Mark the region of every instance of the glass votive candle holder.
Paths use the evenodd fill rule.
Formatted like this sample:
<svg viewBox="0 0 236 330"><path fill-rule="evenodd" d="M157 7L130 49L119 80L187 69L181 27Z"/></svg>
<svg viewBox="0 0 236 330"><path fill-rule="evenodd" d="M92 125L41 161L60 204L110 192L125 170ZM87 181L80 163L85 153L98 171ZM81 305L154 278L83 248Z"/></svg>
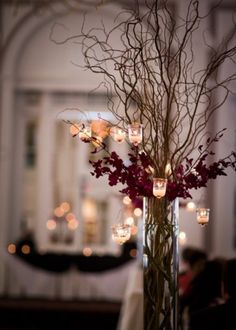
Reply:
<svg viewBox="0 0 236 330"><path fill-rule="evenodd" d="M210 209L208 208L197 208L196 211L197 217L197 221L201 226L205 226L209 221L209 219Z"/></svg>
<svg viewBox="0 0 236 330"><path fill-rule="evenodd" d="M121 143L125 140L126 134L124 130L118 127L115 126L111 128L111 136L113 137L114 141Z"/></svg>
<svg viewBox="0 0 236 330"><path fill-rule="evenodd" d="M163 178L153 178L153 195L158 198L161 198L165 196L166 192L167 183L167 179Z"/></svg>
<svg viewBox="0 0 236 330"><path fill-rule="evenodd" d="M138 123L136 123L128 125L128 134L129 140L133 145L137 146L142 142L143 134L143 128L142 124Z"/></svg>
<svg viewBox="0 0 236 330"><path fill-rule="evenodd" d="M112 227L112 237L113 241L121 245L125 243L126 241L130 239L131 235L131 228L129 225L125 224L117 224Z"/></svg>
<svg viewBox="0 0 236 330"><path fill-rule="evenodd" d="M85 142L89 142L91 139L92 132L91 130L91 126L89 125L83 125L80 129L79 133L79 137L81 140L81 141Z"/></svg>

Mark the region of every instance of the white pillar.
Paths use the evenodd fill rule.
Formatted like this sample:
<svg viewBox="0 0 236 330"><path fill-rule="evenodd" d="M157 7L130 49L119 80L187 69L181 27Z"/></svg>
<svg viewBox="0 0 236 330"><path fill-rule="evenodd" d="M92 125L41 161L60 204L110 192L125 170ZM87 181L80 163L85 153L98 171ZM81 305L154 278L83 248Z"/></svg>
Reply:
<svg viewBox="0 0 236 330"><path fill-rule="evenodd" d="M53 149L52 138L54 135L54 128L49 94L44 94L42 97L42 101L40 107L38 123L37 142L37 158L36 162L37 170L37 176L36 180L37 184L37 198L36 196L37 203L35 231L35 235L36 243L38 248L43 248L47 245L48 235L46 226L46 222L52 214L53 208L53 181L54 177L53 170Z"/></svg>
<svg viewBox="0 0 236 330"><path fill-rule="evenodd" d="M13 95L14 86L12 81L5 79L2 85L2 90L1 109L3 109L1 119L1 131L0 129L1 135L0 140L1 144L0 149L0 208L0 251L5 252L9 237L9 231L11 230L13 223L13 219L11 219L11 193L13 188L13 184L11 174L14 150L14 134L13 99L12 95ZM5 263L2 255L0 253L0 293L4 293L5 287Z"/></svg>

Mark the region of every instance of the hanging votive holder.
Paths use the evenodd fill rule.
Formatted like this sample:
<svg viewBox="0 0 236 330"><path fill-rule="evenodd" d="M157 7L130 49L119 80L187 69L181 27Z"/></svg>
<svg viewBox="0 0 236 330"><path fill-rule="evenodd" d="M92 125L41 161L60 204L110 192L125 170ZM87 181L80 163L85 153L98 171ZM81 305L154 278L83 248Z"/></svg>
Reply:
<svg viewBox="0 0 236 330"><path fill-rule="evenodd" d="M121 245L125 243L126 241L130 239L131 235L131 228L129 225L123 224L117 224L112 227L112 237L113 241Z"/></svg>
<svg viewBox="0 0 236 330"><path fill-rule="evenodd" d="M85 125L83 124L80 129L79 134L79 139L80 137L81 141L86 142L90 142L91 140L92 131L91 130L91 126L89 124Z"/></svg>
<svg viewBox="0 0 236 330"><path fill-rule="evenodd" d="M137 146L142 142L143 134L143 128L142 124L138 123L134 123L129 125L128 126L128 134L129 140L133 145Z"/></svg>
<svg viewBox="0 0 236 330"><path fill-rule="evenodd" d="M161 198L165 196L166 192L167 183L167 179L163 178L153 178L153 195L158 198Z"/></svg>
<svg viewBox="0 0 236 330"><path fill-rule="evenodd" d="M114 141L121 143L125 140L126 134L124 130L118 127L115 126L111 128L111 136L113 137Z"/></svg>
<svg viewBox="0 0 236 330"><path fill-rule="evenodd" d="M201 226L205 226L209 221L209 219L210 209L208 208L197 208L196 211L197 217L197 221Z"/></svg>

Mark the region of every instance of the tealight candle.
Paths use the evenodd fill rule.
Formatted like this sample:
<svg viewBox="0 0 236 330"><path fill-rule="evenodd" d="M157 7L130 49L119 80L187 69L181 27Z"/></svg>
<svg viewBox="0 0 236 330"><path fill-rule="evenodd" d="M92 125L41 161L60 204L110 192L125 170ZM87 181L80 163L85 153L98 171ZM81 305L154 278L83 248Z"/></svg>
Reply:
<svg viewBox="0 0 236 330"><path fill-rule="evenodd" d="M113 127L111 130L113 139L117 142L122 143L125 139L126 135L125 131L118 127Z"/></svg>
<svg viewBox="0 0 236 330"><path fill-rule="evenodd" d="M166 193L167 179L161 178L153 178L153 195L158 198L160 198L164 197Z"/></svg>
<svg viewBox="0 0 236 330"><path fill-rule="evenodd" d="M135 124L130 124L128 127L128 131L129 141L136 146L140 143L142 142L143 134L143 132L142 125L138 123L133 123Z"/></svg>
<svg viewBox="0 0 236 330"><path fill-rule="evenodd" d="M205 225L209 222L209 217L210 209L206 208L198 208L197 210L196 208L197 217L197 221L200 225L204 226Z"/></svg>
<svg viewBox="0 0 236 330"><path fill-rule="evenodd" d="M112 239L117 243L121 245L125 243L126 241L130 239L131 235L131 230L130 226L129 226L125 224L118 224L112 227Z"/></svg>

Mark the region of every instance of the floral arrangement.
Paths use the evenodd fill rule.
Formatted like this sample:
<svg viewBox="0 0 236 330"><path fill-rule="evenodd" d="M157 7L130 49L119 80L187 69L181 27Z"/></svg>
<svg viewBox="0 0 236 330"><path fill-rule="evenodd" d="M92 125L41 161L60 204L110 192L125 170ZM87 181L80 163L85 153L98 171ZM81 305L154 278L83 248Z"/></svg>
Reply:
<svg viewBox="0 0 236 330"><path fill-rule="evenodd" d="M148 263L144 271L144 330L178 329L177 304L178 285L176 280L177 268L177 229L175 212L169 212L178 197L186 198L191 197L191 190L206 187L209 181L225 174L228 168L236 169L236 153L232 152L221 159L215 161L213 145L222 138L224 130L207 137L209 128L208 124L213 115L223 106L230 93L234 93L232 84L236 79L236 72L221 76L219 70L225 62L235 63L236 46L231 43L234 33L230 32L219 44L212 44L199 29L202 22L212 15L213 9L202 16L200 1L190 0L182 7L181 18L176 8L178 2L154 0L127 4L127 8L117 15L112 28L106 26L103 20L97 27L87 27L85 17L79 34L64 37L56 36L57 24L53 26L50 36L51 40L58 44L74 42L81 47L81 62L77 65L93 73L102 81L95 90L101 89L106 92L107 108L114 117L115 129L120 129L118 142L122 142L128 127L137 124L142 127L144 134L129 136L131 147L127 160L122 160L116 152L112 152L90 163L93 167L92 175L96 177L107 176L110 185L122 184L121 192L128 195L132 200L142 197L149 197L145 213L143 246ZM84 142L92 142L95 147L94 152L107 149L101 136L92 136L91 129L84 124L77 133ZM154 181L157 177L166 182L165 195L158 196L154 195ZM209 55L203 63L197 59L196 52L199 49ZM216 98L216 90L221 90L220 99ZM196 38L201 39L196 50ZM207 214L203 213L204 222ZM236 30L233 24L232 31Z"/></svg>
<svg viewBox="0 0 236 330"><path fill-rule="evenodd" d="M210 163L210 159L216 154L209 149L212 144L219 141L223 134L224 129L213 138L208 138L206 142L206 146L200 145L198 148L198 155L197 159L190 158L186 158L185 162L176 167L168 176L167 181L167 186L166 197L171 203L176 197L187 198L192 198L189 190L206 187L209 180L215 179L219 176L227 176L226 169L232 167L236 172L236 153L232 151L231 153L222 159ZM132 152L128 153L129 161L128 165L121 159L117 153L113 151L108 155L96 161L90 161L94 169L91 174L97 178L106 175L110 186L113 186L119 183L126 186L120 192L129 196L131 200L135 201L139 197L153 197L153 165L152 160L143 150L139 151L138 147L132 146ZM96 148L93 152L97 152ZM105 147L103 143L102 148Z"/></svg>

